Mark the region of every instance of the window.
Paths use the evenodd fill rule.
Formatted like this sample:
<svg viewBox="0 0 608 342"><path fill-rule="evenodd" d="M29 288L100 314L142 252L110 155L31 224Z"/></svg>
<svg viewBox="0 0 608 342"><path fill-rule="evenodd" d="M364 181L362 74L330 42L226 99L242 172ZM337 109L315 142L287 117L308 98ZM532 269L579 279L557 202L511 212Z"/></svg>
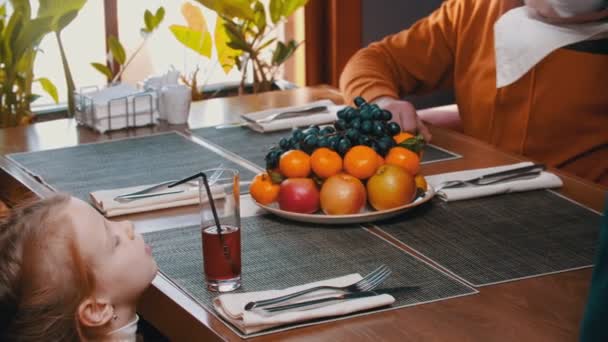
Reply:
<svg viewBox="0 0 608 342"><path fill-rule="evenodd" d="M106 63L106 35L104 13L104 1L116 1L119 38L125 48L128 58L137 49L143 40L140 34L140 29L143 25L143 15L146 9L154 12L160 5L165 8L166 14L162 24L153 34L123 74L122 81L135 84L149 76L163 74L172 66L188 76L199 66L198 81L199 85L240 81L240 72L235 68L226 75L217 61L214 48L211 60L201 56L180 44L169 31L169 26L174 24L185 25L185 20L181 13L181 5L187 1L169 0L125 1L113 0L88 0L76 19L62 31L62 40L77 90L82 87L105 84L105 77L89 64L93 62ZM40 47L41 51L35 61L34 73L36 77L47 77L58 87L60 103L66 103L67 99L65 78L58 46L54 34L49 34L42 41ZM34 92L44 96L32 104L34 111L46 106L53 106L55 102L41 88L38 84L34 84ZM201 9L207 22L208 30L213 31L216 21L215 13L194 1L189 1ZM280 25L274 33L281 39L285 36L285 25ZM37 11L39 1L32 1L33 12ZM292 71L289 75L296 76ZM266 3L270 0L262 0Z"/></svg>
<svg viewBox="0 0 608 342"><path fill-rule="evenodd" d="M91 67L90 62L105 62L105 35L103 11L104 13L103 0L88 0L86 4L75 19L62 31L62 39L72 74L77 88L84 86L103 84L105 77ZM65 77L58 45L54 34L47 34L39 45L41 50L36 57L34 68L34 77L47 77L57 86L59 94L59 102L64 104L67 100ZM52 98L43 92L39 84L35 83L33 87L33 92L44 96L31 105L35 109L54 104ZM38 7L38 1L32 1L32 12L36 14Z"/></svg>

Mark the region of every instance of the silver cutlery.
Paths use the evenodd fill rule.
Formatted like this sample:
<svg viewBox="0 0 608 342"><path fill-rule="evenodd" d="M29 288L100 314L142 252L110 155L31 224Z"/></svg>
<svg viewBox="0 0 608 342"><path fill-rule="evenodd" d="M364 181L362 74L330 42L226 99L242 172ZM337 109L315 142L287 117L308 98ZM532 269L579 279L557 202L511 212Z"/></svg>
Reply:
<svg viewBox="0 0 608 342"><path fill-rule="evenodd" d="M181 193L185 191L184 189L179 190L175 190L163 192L152 192L158 190L165 188L166 189L172 183L176 182L176 180L168 180L137 191L121 195L115 197L114 200L120 202L127 202L139 199L168 195L173 194ZM209 178L210 185L213 185L219 178L223 172L221 169L224 164L220 164ZM196 185L196 182L188 184Z"/></svg>
<svg viewBox="0 0 608 342"><path fill-rule="evenodd" d="M325 105L318 105L296 110L283 111L275 113L259 119L253 119L246 116L242 116L243 119L250 122L258 124L267 123L276 120L295 117L320 112L327 111L328 107Z"/></svg>
<svg viewBox="0 0 608 342"><path fill-rule="evenodd" d="M312 306L317 306L318 304L327 303L335 301L339 301L376 296L384 294L394 294L400 292L409 292L420 289L420 286L406 286L397 288L375 290L371 291L353 292L336 295L313 300L277 306L261 308L263 310L269 312L276 312Z"/></svg>
<svg viewBox="0 0 608 342"><path fill-rule="evenodd" d="M487 174L477 177L465 180L456 180L446 181L441 183L435 187L435 191L437 192L443 189L471 186L483 186L495 184L521 179L526 179L538 177L545 168L545 165L541 164L535 164L505 171L503 171Z"/></svg>
<svg viewBox="0 0 608 342"><path fill-rule="evenodd" d="M306 294L321 290L337 290L349 293L368 291L372 290L377 287L388 278L391 273L390 269L386 265L382 265L357 282L350 285L340 287L332 286L318 286L282 296L264 300L248 302L245 306L245 310L251 310L254 308L277 304L284 301Z"/></svg>

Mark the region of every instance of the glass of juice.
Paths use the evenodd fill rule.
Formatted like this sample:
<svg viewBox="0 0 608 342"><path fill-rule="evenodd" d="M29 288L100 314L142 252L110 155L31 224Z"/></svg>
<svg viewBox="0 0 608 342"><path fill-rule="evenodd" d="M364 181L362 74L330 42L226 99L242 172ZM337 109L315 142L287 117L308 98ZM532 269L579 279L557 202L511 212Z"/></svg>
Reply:
<svg viewBox="0 0 608 342"><path fill-rule="evenodd" d="M203 182L199 182L199 191L200 197L203 267L207 288L212 291L223 292L233 291L241 286L241 233L240 210L240 195L239 172L233 169L217 168L202 171L207 177L213 201L208 200L207 191ZM219 220L219 226L215 223Z"/></svg>

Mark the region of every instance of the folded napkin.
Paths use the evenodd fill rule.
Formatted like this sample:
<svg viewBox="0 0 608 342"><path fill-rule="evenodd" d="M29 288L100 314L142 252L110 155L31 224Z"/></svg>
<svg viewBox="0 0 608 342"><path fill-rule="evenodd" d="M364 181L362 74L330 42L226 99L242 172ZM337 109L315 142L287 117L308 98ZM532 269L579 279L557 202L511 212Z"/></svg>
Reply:
<svg viewBox="0 0 608 342"><path fill-rule="evenodd" d="M337 316L392 304L396 300L391 295L383 294L376 296L332 302L325 306L319 307L314 306L279 312L269 313L257 308L247 312L244 307L248 302L272 298L295 292L320 285L341 286L351 285L363 278L357 273L280 290L274 290L220 295L213 300L214 309L222 316L245 334L249 334L277 326L310 320L324 317ZM343 292L328 290L322 290L296 298L282 304L312 300L334 295Z"/></svg>
<svg viewBox="0 0 608 342"><path fill-rule="evenodd" d="M538 177L530 179L524 179L509 181L492 185L474 186L468 186L457 188L442 189L438 192L439 197L446 201L454 201L481 197L514 192L528 191L539 189L560 187L563 183L559 177L552 173L543 171ZM533 165L531 162L523 162L514 164L502 166L471 170L434 175L425 177L428 183L435 187L446 181L459 180L467 180L487 174Z"/></svg>
<svg viewBox="0 0 608 342"><path fill-rule="evenodd" d="M158 192L167 192L177 190L185 190L180 193L138 199L125 202L120 202L113 200L117 196L142 190L154 184L117 189L95 191L90 193L91 203L107 217L150 211L168 208L197 204L199 203L199 194L198 187L190 185L186 183L170 189L158 190ZM212 195L214 199L225 197L225 195L221 187L215 186L211 186ZM202 199L206 201L206 193Z"/></svg>
<svg viewBox="0 0 608 342"><path fill-rule="evenodd" d="M278 119L263 123L255 123L247 122L247 125L254 130L262 133L288 129L295 127L299 127L311 125L320 125L334 122L337 118L337 112L345 106L337 105L330 100L322 100L302 105L277 108L241 115L251 120L257 120L262 119L270 115L281 112L302 110L316 106L327 106L328 110L323 112L317 112L300 116L282 119Z"/></svg>
<svg viewBox="0 0 608 342"><path fill-rule="evenodd" d="M521 6L507 12L498 19L494 26L496 64L497 78L497 88L508 86L519 79L550 53L564 46L587 40L605 38L608 33L608 22L604 20L580 24L551 24L540 19L534 10L526 6Z"/></svg>

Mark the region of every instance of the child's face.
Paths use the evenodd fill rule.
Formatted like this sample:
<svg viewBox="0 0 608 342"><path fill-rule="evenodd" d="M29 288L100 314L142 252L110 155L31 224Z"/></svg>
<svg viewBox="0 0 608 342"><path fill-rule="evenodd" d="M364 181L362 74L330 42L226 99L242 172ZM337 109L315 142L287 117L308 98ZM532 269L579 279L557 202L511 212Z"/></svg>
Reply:
<svg viewBox="0 0 608 342"><path fill-rule="evenodd" d="M83 258L91 266L96 279L94 295L98 297L104 297L115 305L128 304L134 304L137 299L149 285L157 273L157 266L151 254L150 248L144 241L141 235L134 232L132 223L128 221L117 222L108 220L86 203L73 197L65 209L70 219L76 235L76 239Z"/></svg>

